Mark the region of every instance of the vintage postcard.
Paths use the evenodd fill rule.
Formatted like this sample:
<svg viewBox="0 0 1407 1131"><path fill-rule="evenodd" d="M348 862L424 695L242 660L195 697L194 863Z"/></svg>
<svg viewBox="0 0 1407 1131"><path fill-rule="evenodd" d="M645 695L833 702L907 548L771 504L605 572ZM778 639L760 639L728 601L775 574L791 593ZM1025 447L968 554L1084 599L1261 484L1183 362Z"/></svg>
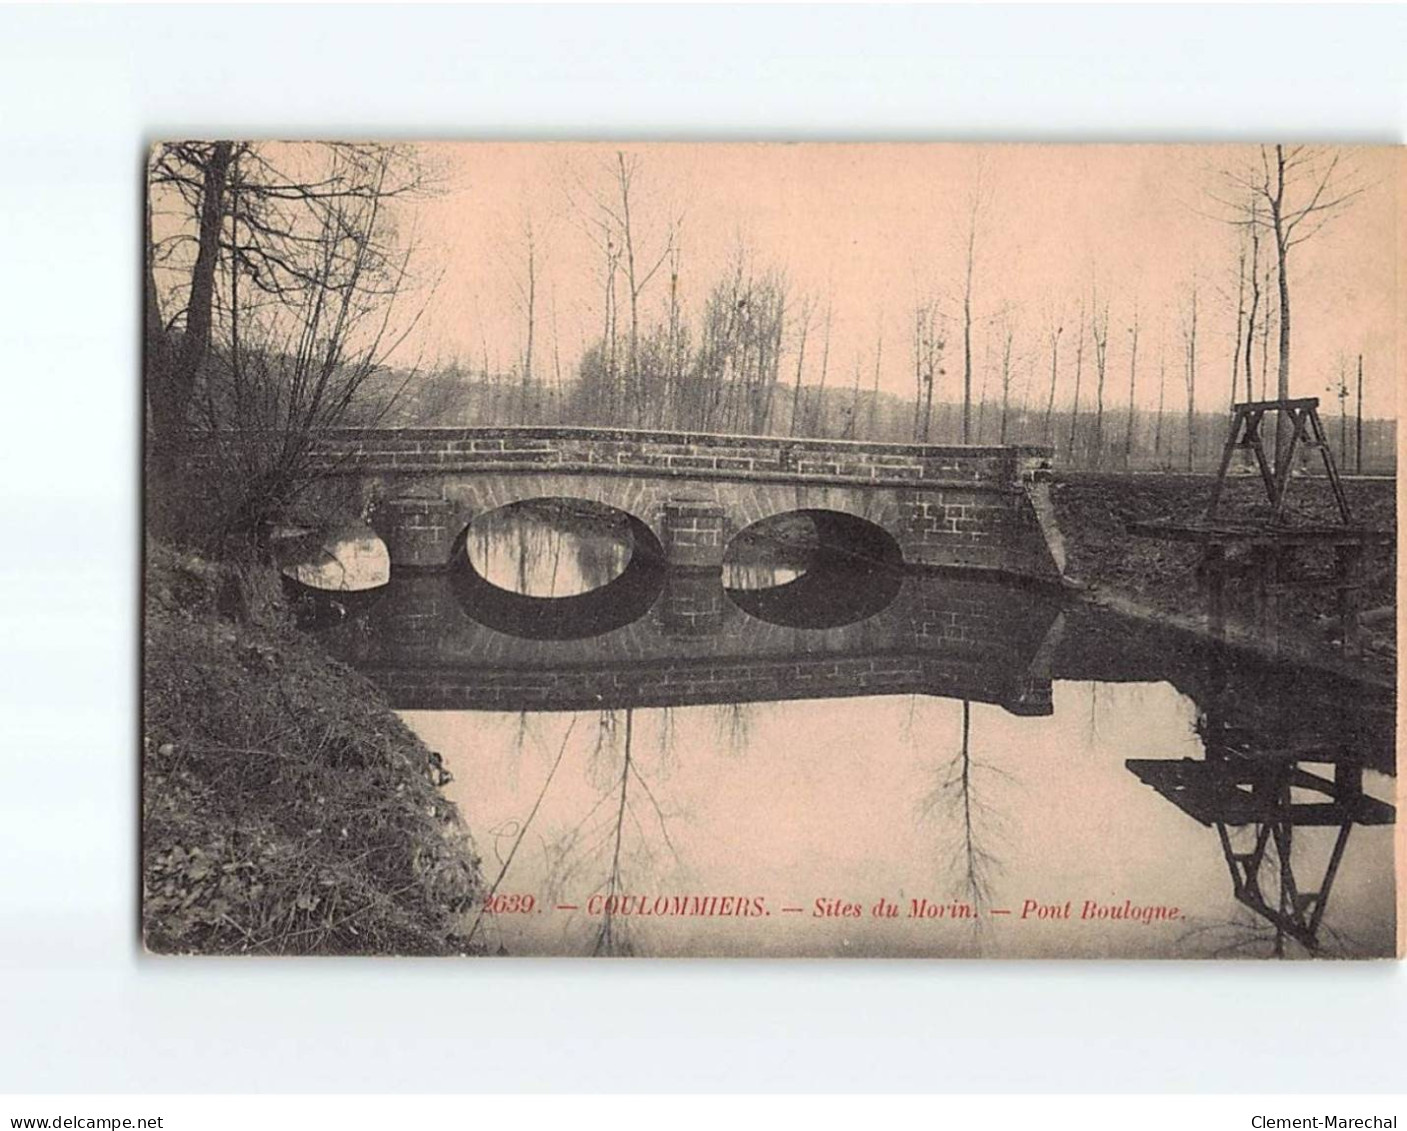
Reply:
<svg viewBox="0 0 1407 1131"><path fill-rule="evenodd" d="M144 252L145 526L141 876L143 941L151 952L191 954L1064 958L1371 958L1398 954L1396 712L1396 391L1401 362L1402 154L1388 147L1180 145L378 143L197 140L154 143L148 155Z"/></svg>

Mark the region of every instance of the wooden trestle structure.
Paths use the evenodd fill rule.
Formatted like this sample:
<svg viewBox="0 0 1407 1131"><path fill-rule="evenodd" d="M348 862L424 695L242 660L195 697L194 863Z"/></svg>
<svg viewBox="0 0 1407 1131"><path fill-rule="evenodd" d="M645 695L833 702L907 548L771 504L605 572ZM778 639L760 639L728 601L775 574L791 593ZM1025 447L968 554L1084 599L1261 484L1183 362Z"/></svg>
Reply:
<svg viewBox="0 0 1407 1131"><path fill-rule="evenodd" d="M1293 727L1247 737L1237 702L1219 697L1207 706L1202 730L1205 750L1202 760L1129 760L1127 769L1197 821L1217 831L1235 900L1273 928L1274 954L1285 954L1285 942L1292 938L1312 954L1321 952L1323 919L1353 825L1390 825L1396 820L1393 806L1364 793L1364 752L1350 736L1352 727L1328 725L1322 736ZM1203 546L1201 566L1213 632L1225 633L1225 586L1228 549L1249 552L1257 615L1272 647L1278 641L1278 595L1289 588L1323 586L1337 589L1343 653L1358 651L1358 608L1366 546L1393 543L1396 534L1356 524L1319 415L1317 397L1236 403L1217 475L1204 513L1192 521L1157 520L1129 523L1130 533ZM1303 448L1319 451L1337 510L1337 523L1291 522L1286 506L1295 456ZM1227 475L1237 450L1251 452L1269 505L1269 520L1238 522L1222 518L1219 510ZM1310 545L1334 548L1333 574L1302 578L1285 577L1288 552ZM1295 853L1299 830L1315 827L1333 831L1328 860L1318 873ZM1267 415L1284 413L1292 425L1284 459L1272 465L1262 439ZM1250 830L1248 841L1236 830Z"/></svg>

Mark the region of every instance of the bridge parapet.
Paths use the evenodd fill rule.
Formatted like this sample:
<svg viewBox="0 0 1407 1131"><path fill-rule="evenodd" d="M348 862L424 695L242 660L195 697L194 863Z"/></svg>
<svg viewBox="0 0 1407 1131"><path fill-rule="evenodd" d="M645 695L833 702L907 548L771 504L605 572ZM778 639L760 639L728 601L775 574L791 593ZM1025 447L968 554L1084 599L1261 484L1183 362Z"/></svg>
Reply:
<svg viewBox="0 0 1407 1131"><path fill-rule="evenodd" d="M955 446L875 443L862 441L559 427L500 427L490 428L343 429L330 432L320 441L315 460L321 470L336 473L402 472L447 473L480 470L584 471L622 474L928 487L980 484L995 488L1017 489L1049 468L1051 448L1031 446Z"/></svg>

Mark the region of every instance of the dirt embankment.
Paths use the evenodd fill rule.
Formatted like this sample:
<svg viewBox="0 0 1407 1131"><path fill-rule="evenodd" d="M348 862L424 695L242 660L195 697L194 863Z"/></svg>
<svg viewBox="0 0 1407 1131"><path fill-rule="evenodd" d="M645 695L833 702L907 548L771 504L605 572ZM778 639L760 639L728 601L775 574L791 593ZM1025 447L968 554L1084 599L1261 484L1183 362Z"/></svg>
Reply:
<svg viewBox="0 0 1407 1131"><path fill-rule="evenodd" d="M1120 598L1184 622L1204 615L1207 609L1198 568L1202 550L1197 546L1132 535L1126 530L1129 521L1165 518L1189 520L1202 515L1213 483L1212 476L1065 473L1054 482L1052 495L1067 551L1067 571L1073 579L1090 585L1097 595ZM1364 665L1389 674L1395 662L1396 549L1386 545L1367 551L1359 600L1362 614ZM1337 658L1339 631L1337 593L1332 587L1286 587L1279 590L1278 634L1282 643L1327 660ZM1266 625L1256 617L1256 592L1260 579L1247 552L1228 552L1226 604L1233 633L1250 644L1267 638ZM1388 530L1396 529L1395 481L1355 480L1344 483L1356 525ZM1286 510L1291 522L1325 524L1339 521L1328 482L1317 478L1291 481ZM1226 482L1218 517L1235 522L1259 522L1270 516L1259 479L1235 476ZM1333 570L1332 548L1304 548L1291 553L1281 581L1325 576Z"/></svg>
<svg viewBox="0 0 1407 1131"><path fill-rule="evenodd" d="M276 576L258 571L241 573L157 546L149 551L146 618L143 756L143 935L149 950L182 953L460 953L455 923L481 890L478 861L459 813L438 789L443 773L436 756L406 729L370 683L291 628L281 612Z"/></svg>

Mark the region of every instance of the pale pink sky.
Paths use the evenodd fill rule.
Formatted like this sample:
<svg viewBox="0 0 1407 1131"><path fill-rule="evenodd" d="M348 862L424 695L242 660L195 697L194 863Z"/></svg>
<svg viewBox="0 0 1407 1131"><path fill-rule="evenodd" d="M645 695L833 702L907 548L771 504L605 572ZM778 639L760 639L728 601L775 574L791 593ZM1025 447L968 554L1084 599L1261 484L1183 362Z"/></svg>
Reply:
<svg viewBox="0 0 1407 1131"><path fill-rule="evenodd" d="M741 238L757 265L785 270L793 297L831 298L834 310L828 383L849 385L857 362L869 387L878 333L884 333L880 388L906 396L912 391L911 312L917 295L936 295L954 319L960 307L968 202L979 169L988 194L979 222L974 290L976 384L999 357L998 321L1005 308L1016 325L1016 396L1034 367L1038 389L1049 378L1046 328L1053 313L1064 321L1058 401L1068 405L1073 379L1076 302L1096 289L1110 304L1108 403L1118 406L1128 397L1129 332L1136 302L1140 317L1138 401L1156 403L1160 350L1165 351L1169 404L1183 398L1180 308L1194 271L1200 284L1198 408L1214 410L1227 402L1235 312L1236 256L1233 231L1205 214L1216 207L1204 194L1217 169L1255 153L1253 147L876 144L700 144L457 143L424 147L444 178L444 191L408 216L426 245L423 267L441 278L415 343L431 358L480 364L486 342L491 366L506 368L521 354L525 329L512 280L523 269L523 220L531 215L540 255L535 371L548 373L555 334L567 371L602 324L601 259L583 229L590 191L605 192L617 148L640 159L633 204L641 259L658 254L667 217L681 214L685 311L696 316ZM1292 394L1324 397L1343 357L1365 356L1368 415L1394 415L1397 151L1371 147L1344 153L1369 187L1327 230L1292 252ZM642 323L662 314L667 284L662 273L643 294ZM820 379L819 314L808 343L806 382ZM957 323L949 339L947 398L961 370ZM1092 350L1086 342L1085 389L1092 378ZM784 374L796 364L790 335Z"/></svg>

